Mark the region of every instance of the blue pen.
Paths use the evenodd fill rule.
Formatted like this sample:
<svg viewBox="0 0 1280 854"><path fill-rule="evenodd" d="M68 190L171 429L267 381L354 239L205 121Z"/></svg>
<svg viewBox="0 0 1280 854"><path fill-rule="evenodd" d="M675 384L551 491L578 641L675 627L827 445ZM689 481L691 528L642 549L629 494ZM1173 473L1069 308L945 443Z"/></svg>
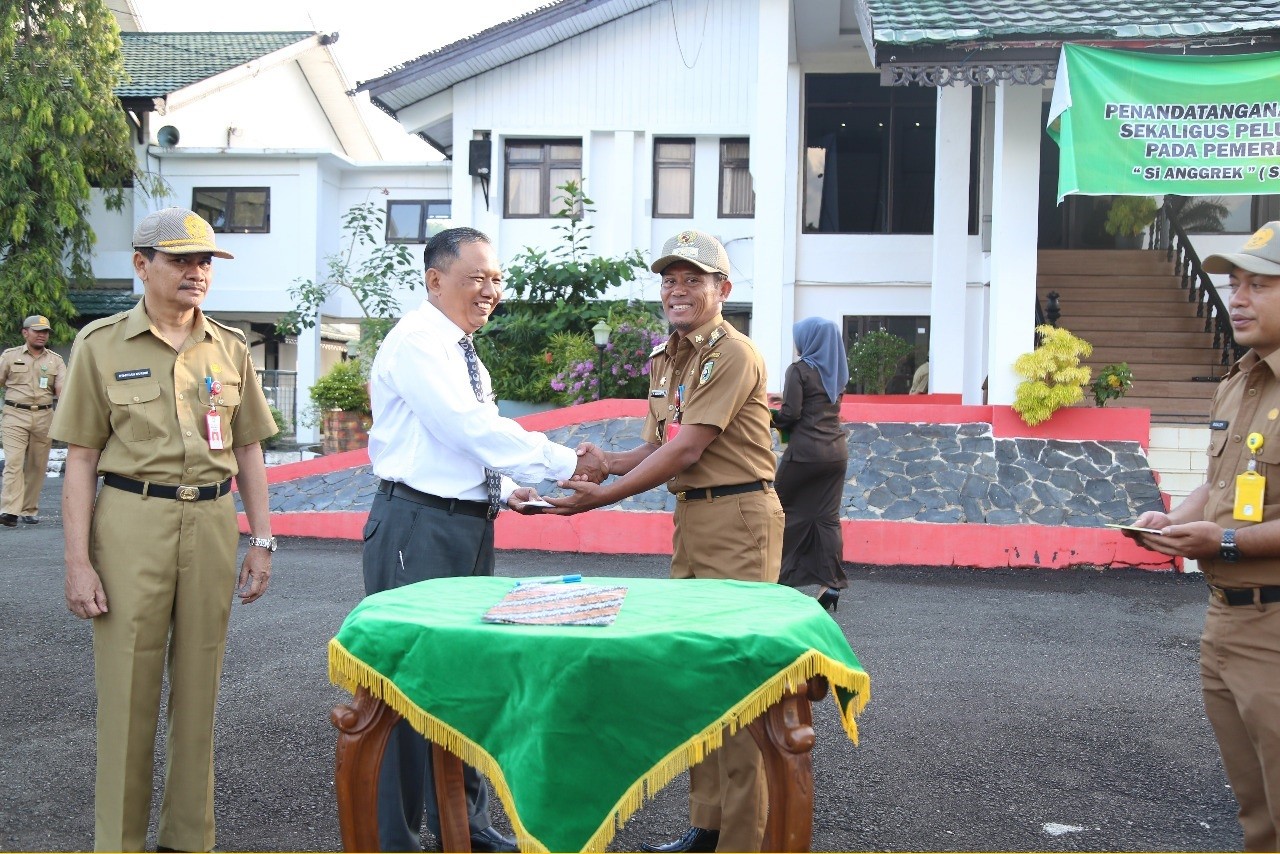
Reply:
<svg viewBox="0 0 1280 854"><path fill-rule="evenodd" d="M516 582L515 587L531 584L547 584L580 582L583 577L579 574L570 574L568 575L540 578L523 579Z"/></svg>

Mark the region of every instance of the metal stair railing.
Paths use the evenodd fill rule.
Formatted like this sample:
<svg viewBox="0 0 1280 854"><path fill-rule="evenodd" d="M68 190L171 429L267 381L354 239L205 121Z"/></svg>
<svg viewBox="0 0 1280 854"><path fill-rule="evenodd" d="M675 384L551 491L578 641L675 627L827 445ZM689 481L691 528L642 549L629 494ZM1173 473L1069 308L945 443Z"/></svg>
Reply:
<svg viewBox="0 0 1280 854"><path fill-rule="evenodd" d="M1186 234L1174 219L1169 204L1166 200L1151 228L1151 249L1165 249L1166 259L1174 264L1180 279L1180 286L1187 294L1187 301L1196 303L1196 316L1204 319L1204 332L1213 332L1213 347L1220 351L1220 364L1224 367L1230 366L1244 354L1245 349L1235 343L1230 323L1229 312L1216 288L1203 268L1199 257Z"/></svg>

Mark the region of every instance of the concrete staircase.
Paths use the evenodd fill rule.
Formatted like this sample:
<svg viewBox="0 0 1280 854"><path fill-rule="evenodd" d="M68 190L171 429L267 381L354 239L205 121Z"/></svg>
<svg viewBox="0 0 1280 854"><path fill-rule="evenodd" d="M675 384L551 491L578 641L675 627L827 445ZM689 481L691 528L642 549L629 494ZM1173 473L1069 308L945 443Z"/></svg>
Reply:
<svg viewBox="0 0 1280 854"><path fill-rule="evenodd" d="M1134 376L1134 386L1127 395L1107 405L1150 409L1153 423L1202 423L1207 419L1210 401L1226 368L1220 363L1221 352L1213 347L1213 332L1205 332L1205 319L1199 318L1163 252L1144 250L1040 250L1037 293L1043 307L1050 291L1058 291L1062 314L1058 323L1095 347L1087 363L1096 374L1108 364L1127 362Z"/></svg>

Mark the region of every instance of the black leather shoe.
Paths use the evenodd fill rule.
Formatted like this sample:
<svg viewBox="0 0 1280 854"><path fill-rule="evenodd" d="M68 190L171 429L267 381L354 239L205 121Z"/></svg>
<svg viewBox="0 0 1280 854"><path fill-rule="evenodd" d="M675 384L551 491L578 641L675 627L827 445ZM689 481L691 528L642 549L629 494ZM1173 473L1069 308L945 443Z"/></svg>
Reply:
<svg viewBox="0 0 1280 854"><path fill-rule="evenodd" d="M22 515L18 517L20 521L27 524L38 524L40 520L37 516L33 515Z"/></svg>
<svg viewBox="0 0 1280 854"><path fill-rule="evenodd" d="M658 845L642 844L641 849L648 852L659 852L663 854L672 854L672 852L715 852L718 843L719 835L719 830L710 830L691 826L680 838L664 844Z"/></svg>
<svg viewBox="0 0 1280 854"><path fill-rule="evenodd" d="M0 514L0 525L11 527L17 527L18 517L14 514Z"/></svg>
<svg viewBox="0 0 1280 854"><path fill-rule="evenodd" d="M473 831L470 835L470 844L473 852L519 852L514 838L506 836L491 826L481 831Z"/></svg>

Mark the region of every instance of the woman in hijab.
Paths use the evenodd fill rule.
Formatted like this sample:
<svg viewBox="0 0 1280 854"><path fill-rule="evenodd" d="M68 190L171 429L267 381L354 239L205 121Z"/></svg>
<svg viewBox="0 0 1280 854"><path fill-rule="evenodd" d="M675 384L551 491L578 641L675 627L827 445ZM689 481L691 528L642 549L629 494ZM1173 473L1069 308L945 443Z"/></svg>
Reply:
<svg viewBox="0 0 1280 854"><path fill-rule="evenodd" d="M840 419L840 399L850 375L840 329L831 321L812 316L796 323L792 330L799 359L787 368L780 409L773 412L773 425L791 434L777 471L776 489L786 514L780 582L796 588L817 585L819 602L832 612L838 607L839 592L848 585L842 565L843 540L839 517L848 459L847 438Z"/></svg>

